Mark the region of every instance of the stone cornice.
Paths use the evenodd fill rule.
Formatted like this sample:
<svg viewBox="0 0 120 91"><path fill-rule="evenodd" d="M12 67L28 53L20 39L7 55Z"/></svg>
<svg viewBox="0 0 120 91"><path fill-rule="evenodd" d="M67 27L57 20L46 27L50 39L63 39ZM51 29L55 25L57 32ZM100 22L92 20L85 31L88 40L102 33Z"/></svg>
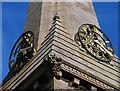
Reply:
<svg viewBox="0 0 120 91"><path fill-rule="evenodd" d="M61 69L62 69L76 76L89 82L95 85L96 86L100 87L101 88L106 89L113 90L114 88L96 79L88 75L73 68L65 64L62 64Z"/></svg>

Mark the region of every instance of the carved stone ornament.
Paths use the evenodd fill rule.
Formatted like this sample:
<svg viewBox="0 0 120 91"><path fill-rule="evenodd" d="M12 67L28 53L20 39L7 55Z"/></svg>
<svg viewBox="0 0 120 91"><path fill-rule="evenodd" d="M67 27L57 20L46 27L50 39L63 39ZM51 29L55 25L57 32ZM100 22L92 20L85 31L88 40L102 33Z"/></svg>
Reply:
<svg viewBox="0 0 120 91"><path fill-rule="evenodd" d="M60 58L58 58L54 55L49 55L51 56L47 55L45 58L45 62L46 60L48 64L46 65L48 65L50 69L49 69L54 77L58 78L58 80L60 76L61 78L61 73L60 68L61 70L62 59Z"/></svg>
<svg viewBox="0 0 120 91"><path fill-rule="evenodd" d="M94 25L90 24L83 24L83 25L79 27L78 32L75 36L75 40L78 45L84 49L91 55L97 59L105 62L109 62L111 61L113 56L114 56L114 50L111 42L107 35L100 30L99 28Z"/></svg>

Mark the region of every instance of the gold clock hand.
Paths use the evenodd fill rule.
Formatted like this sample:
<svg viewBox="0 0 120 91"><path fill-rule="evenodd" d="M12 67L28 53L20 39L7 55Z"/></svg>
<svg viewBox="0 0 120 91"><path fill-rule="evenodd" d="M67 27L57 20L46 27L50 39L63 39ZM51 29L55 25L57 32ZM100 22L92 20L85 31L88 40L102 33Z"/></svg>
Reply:
<svg viewBox="0 0 120 91"><path fill-rule="evenodd" d="M97 40L95 40L93 41L100 45L100 48L103 48L101 50L108 53L112 58L113 54L106 48Z"/></svg>

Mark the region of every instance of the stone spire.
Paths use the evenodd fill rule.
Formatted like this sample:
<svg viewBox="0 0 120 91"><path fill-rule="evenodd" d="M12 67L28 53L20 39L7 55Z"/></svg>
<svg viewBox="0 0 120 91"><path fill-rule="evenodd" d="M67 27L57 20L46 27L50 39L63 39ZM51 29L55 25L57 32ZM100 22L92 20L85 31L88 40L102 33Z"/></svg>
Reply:
<svg viewBox="0 0 120 91"><path fill-rule="evenodd" d="M72 3L68 2L64 3L60 2L59 5L57 3L49 2L44 2L40 3L36 2L38 3L30 3L29 11L28 13L26 22L25 27L28 31L32 30L33 34L34 32L36 49L38 49L36 54L20 71L20 72L13 77L7 82L2 86L4 90L9 89L32 89L36 88L38 83L39 83L41 87L39 88L44 88L50 86L54 83L54 89L71 89L77 86L81 89L82 86L86 86L86 89L94 88L94 86L98 88L99 91L103 91L103 89L120 89L119 87L120 81L119 82L120 75L119 68L119 64L116 63L114 67L108 64L101 62L90 55L80 50L78 45L76 44L74 39L75 35L78 31L79 26L83 24L88 23L96 25L98 24L96 16L91 2L87 2L83 3L75 2ZM51 72L47 69L50 65L48 64L49 60L53 64L55 69L53 70L55 74L60 70L59 74L63 78L58 80L54 75L52 80L49 79L51 79L48 73ZM54 12L54 9L56 9L56 12ZM52 26L51 24L52 21ZM58 64L60 63L61 65Z"/></svg>
<svg viewBox="0 0 120 91"><path fill-rule="evenodd" d="M69 34L61 20L59 14L58 16L58 11L53 18L53 22L51 28L49 29L49 33L45 36L45 40L41 43L41 48L43 44L44 46L45 41L48 41L53 40L53 43L51 44L54 44L54 41L57 41L60 39L58 38L63 38L63 36L72 40L71 37L70 39L70 34ZM50 37L53 36L52 38ZM74 41L70 41L72 42ZM58 40L56 40L56 39L57 39Z"/></svg>
<svg viewBox="0 0 120 91"><path fill-rule="evenodd" d="M56 19L60 19L59 15L58 14L58 5L57 7L58 3L59 2L55 2L55 15L53 19L54 22Z"/></svg>

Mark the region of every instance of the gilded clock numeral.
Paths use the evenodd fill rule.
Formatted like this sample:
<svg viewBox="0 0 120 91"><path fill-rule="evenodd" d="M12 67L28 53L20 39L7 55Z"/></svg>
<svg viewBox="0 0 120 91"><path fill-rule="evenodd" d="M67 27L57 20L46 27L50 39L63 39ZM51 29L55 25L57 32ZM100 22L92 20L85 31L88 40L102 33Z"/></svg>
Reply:
<svg viewBox="0 0 120 91"><path fill-rule="evenodd" d="M112 57L113 57L114 53L114 50L111 42L106 34L102 32L99 28L94 25L90 24L82 24L84 25L80 26L78 32L75 36L75 42L76 40L77 44L81 44L78 46L82 47L81 46L91 55L99 60L106 62L110 62Z"/></svg>
<svg viewBox="0 0 120 91"><path fill-rule="evenodd" d="M34 36L32 32L30 31L26 31L28 32L23 33L18 39L14 45L9 58L9 69L12 71L16 71L21 69L25 64L26 63L32 58L35 51L33 50L35 50L34 47Z"/></svg>

